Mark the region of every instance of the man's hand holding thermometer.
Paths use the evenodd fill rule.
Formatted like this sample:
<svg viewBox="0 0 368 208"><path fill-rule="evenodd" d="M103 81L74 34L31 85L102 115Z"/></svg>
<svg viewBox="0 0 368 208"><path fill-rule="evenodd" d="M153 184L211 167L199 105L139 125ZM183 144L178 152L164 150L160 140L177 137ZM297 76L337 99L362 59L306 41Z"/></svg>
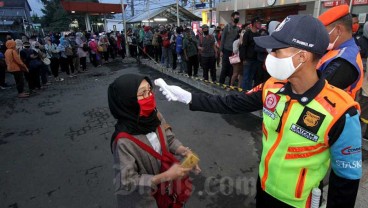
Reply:
<svg viewBox="0 0 368 208"><path fill-rule="evenodd" d="M159 89L169 102L170 101L178 101L183 103L188 104L191 102L192 98L192 94L189 92L177 86L171 85L167 85L165 81L161 78L157 79L154 82L156 86L160 87L160 89Z"/></svg>

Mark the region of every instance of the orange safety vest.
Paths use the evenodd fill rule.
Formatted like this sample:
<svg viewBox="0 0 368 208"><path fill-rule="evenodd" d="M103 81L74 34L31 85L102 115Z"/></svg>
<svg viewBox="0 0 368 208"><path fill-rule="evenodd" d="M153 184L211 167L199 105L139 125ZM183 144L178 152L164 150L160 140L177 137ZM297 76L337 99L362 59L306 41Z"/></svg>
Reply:
<svg viewBox="0 0 368 208"><path fill-rule="evenodd" d="M364 76L362 59L361 58L359 51L359 49L355 42L353 38L349 40L340 45L338 49L328 51L322 58L319 62L317 66L317 70L319 70L323 73L328 67L329 63L338 58L342 58L350 63L355 67L359 74L358 79L348 87L349 88L343 89L354 99L355 99L357 92L361 89L363 81Z"/></svg>

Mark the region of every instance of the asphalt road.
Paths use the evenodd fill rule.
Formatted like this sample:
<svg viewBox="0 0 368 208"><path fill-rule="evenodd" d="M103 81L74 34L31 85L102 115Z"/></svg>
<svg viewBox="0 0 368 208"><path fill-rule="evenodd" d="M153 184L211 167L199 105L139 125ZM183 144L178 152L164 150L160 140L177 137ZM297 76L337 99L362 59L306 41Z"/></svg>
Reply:
<svg viewBox="0 0 368 208"><path fill-rule="evenodd" d="M107 88L109 83L122 74L131 73L145 74L154 79L162 76L168 83L179 85L193 92L197 90L148 68L130 63L123 64L115 62L103 67L91 70L75 78L68 78L63 82L54 83L38 95L25 99L18 99L14 88L0 92L0 208L116 208L113 192L113 180L112 157L109 147L109 142L115 122L109 111L107 103ZM167 102L156 88L158 108L172 127L178 138L200 156L202 172L199 176L193 176L194 192L186 208L200 208L204 207L223 208L254 207L255 188L261 144L261 119L251 114L237 115L223 115L189 111L188 106L179 103Z"/></svg>

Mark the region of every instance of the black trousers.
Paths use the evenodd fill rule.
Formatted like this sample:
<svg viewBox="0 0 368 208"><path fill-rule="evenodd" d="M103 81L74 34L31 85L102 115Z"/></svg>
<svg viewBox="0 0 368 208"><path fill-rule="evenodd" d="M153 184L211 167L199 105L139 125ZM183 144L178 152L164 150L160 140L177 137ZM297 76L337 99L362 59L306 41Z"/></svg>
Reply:
<svg viewBox="0 0 368 208"><path fill-rule="evenodd" d="M131 58L132 57L136 57L137 55L137 46L135 45L129 45L129 50Z"/></svg>
<svg viewBox="0 0 368 208"><path fill-rule="evenodd" d="M40 73L41 69L39 68L33 68L35 69L30 69L28 79L29 85L29 89L32 90L37 89L35 88L39 89L41 88L40 77Z"/></svg>
<svg viewBox="0 0 368 208"><path fill-rule="evenodd" d="M46 84L48 81L48 75L50 74L48 66L44 64L43 63L40 69L41 78L42 84Z"/></svg>
<svg viewBox="0 0 368 208"><path fill-rule="evenodd" d="M187 64L187 72L189 76L192 76L193 75L193 71L194 71L194 75L197 76L198 72L199 63L198 62L198 57L197 55L193 55L195 56L188 57L188 61L186 62Z"/></svg>
<svg viewBox="0 0 368 208"><path fill-rule="evenodd" d="M86 57L81 57L80 59L80 63L82 66L82 70L85 71L86 69Z"/></svg>
<svg viewBox="0 0 368 208"><path fill-rule="evenodd" d="M97 55L95 54L91 54L90 57L91 57L91 61L94 67L97 67L98 66Z"/></svg>
<svg viewBox="0 0 368 208"><path fill-rule="evenodd" d="M0 64L0 86L5 86L5 76L6 71L5 64L3 68Z"/></svg>
<svg viewBox="0 0 368 208"><path fill-rule="evenodd" d="M69 70L68 59L66 58L61 57L60 60L60 67L62 72L69 72Z"/></svg>
<svg viewBox="0 0 368 208"><path fill-rule="evenodd" d="M112 59L115 59L116 55L116 47L114 46L109 46L108 49L108 51Z"/></svg>
<svg viewBox="0 0 368 208"><path fill-rule="evenodd" d="M176 51L174 51L176 52L172 51L172 58L173 56L172 63L172 68L174 71L177 67L177 55Z"/></svg>
<svg viewBox="0 0 368 208"><path fill-rule="evenodd" d="M57 78L59 75L59 70L60 62L58 58L51 58L51 62L50 65L51 71L54 77Z"/></svg>
<svg viewBox="0 0 368 208"><path fill-rule="evenodd" d="M68 67L64 69L66 69L66 72L69 76L70 74L71 72L73 75L74 71L75 71L73 58L76 58L72 56L67 56L67 63Z"/></svg>
<svg viewBox="0 0 368 208"><path fill-rule="evenodd" d="M107 50L106 52L102 52L103 57L106 62L109 60L109 53Z"/></svg>
<svg viewBox="0 0 368 208"><path fill-rule="evenodd" d="M222 64L221 75L220 73L219 83L224 84L225 82L226 77L229 77L229 85L230 85L232 74L233 69L231 64L230 63L229 58L232 54L232 51L229 51L224 49L223 51Z"/></svg>
<svg viewBox="0 0 368 208"><path fill-rule="evenodd" d="M205 80L208 80L209 78L208 73L210 73L212 81L215 82L216 80L216 60L215 56L211 57L203 57L203 56L201 57L202 65L201 63L203 70L203 76Z"/></svg>
<svg viewBox="0 0 368 208"><path fill-rule="evenodd" d="M19 72L12 72L16 85L17 90L19 94L24 92L24 73L21 71L17 71Z"/></svg>
<svg viewBox="0 0 368 208"><path fill-rule="evenodd" d="M154 55L155 61L159 63L161 62L162 50L160 45L158 46L154 46Z"/></svg>

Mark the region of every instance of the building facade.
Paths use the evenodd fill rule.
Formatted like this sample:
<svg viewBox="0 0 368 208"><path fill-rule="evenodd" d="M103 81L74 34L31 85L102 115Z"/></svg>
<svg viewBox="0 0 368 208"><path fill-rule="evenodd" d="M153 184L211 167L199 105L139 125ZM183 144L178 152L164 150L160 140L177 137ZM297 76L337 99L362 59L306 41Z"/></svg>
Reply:
<svg viewBox="0 0 368 208"><path fill-rule="evenodd" d="M27 0L0 0L0 31L15 31L22 32L26 33L27 29L32 25L31 15L30 12L32 11L30 6Z"/></svg>
<svg viewBox="0 0 368 208"><path fill-rule="evenodd" d="M220 26L226 25L227 23L231 21L231 13L234 11L238 11L240 14L240 24L249 23L252 18L256 16L260 17L266 22L269 20L276 20L280 21L284 19L287 15L302 14L308 14L317 17L322 13L328 9L334 6L342 4L348 4L351 2L347 0L329 1L323 0L224 0L216 6L216 11L217 9L216 15ZM362 20L362 22L364 17L367 22L368 4L368 0L352 0L352 13L359 15Z"/></svg>

